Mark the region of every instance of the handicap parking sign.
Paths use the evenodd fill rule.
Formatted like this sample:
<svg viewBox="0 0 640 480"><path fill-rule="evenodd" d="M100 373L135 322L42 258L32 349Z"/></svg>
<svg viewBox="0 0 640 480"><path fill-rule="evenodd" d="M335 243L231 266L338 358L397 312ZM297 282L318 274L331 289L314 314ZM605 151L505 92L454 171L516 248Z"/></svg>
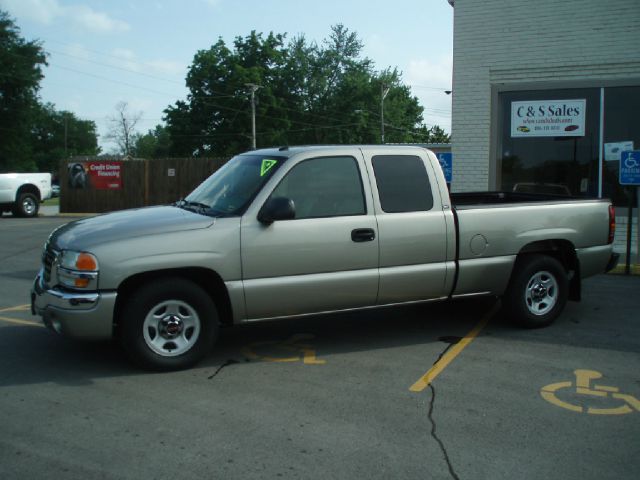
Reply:
<svg viewBox="0 0 640 480"><path fill-rule="evenodd" d="M635 150L631 151L626 151L621 153L619 176L619 183L622 185L640 185L640 150Z"/></svg>
<svg viewBox="0 0 640 480"><path fill-rule="evenodd" d="M437 153L436 155L441 166L447 183L452 183L452 153Z"/></svg>

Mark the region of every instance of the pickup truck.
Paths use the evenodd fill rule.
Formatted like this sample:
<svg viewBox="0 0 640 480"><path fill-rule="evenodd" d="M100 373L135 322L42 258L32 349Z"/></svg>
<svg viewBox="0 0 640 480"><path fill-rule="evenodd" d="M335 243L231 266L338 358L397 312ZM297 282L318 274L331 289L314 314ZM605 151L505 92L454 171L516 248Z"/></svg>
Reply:
<svg viewBox="0 0 640 480"><path fill-rule="evenodd" d="M47 240L31 295L33 313L42 316L44 323L56 332L83 339L118 338L133 360L145 367L164 371L192 366L210 351L221 326L260 320L483 295L501 297L505 314L525 327L544 327L556 319L569 299L579 300L582 278L606 271L616 261L612 249L615 216L609 200L513 193L465 193L450 196L436 156L425 148L400 146L314 146L256 150L234 157L185 198L172 205L121 211L69 223L55 230Z"/></svg>
<svg viewBox="0 0 640 480"><path fill-rule="evenodd" d="M0 214L6 211L11 211L14 216L27 217L32 217L37 216L39 208L40 202L51 197L52 191L50 173L2 173L0 176Z"/></svg>

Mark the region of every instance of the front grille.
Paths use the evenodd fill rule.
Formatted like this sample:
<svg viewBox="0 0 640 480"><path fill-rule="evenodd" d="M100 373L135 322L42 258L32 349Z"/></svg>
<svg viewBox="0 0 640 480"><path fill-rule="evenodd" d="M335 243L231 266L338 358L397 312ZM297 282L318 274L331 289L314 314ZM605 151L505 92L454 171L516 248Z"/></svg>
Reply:
<svg viewBox="0 0 640 480"><path fill-rule="evenodd" d="M51 271L54 264L59 254L60 253L49 246L48 242L44 249L43 256L44 278L45 282L49 282L51 277Z"/></svg>

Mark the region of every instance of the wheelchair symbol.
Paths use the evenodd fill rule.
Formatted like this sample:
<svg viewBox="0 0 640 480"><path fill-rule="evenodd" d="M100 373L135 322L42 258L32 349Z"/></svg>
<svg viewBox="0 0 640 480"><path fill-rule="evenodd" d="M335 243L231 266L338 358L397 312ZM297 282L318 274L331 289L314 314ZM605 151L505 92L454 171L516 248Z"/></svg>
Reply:
<svg viewBox="0 0 640 480"><path fill-rule="evenodd" d="M255 342L248 345L241 349L242 354L249 359L280 363L285 362L296 362L301 361L305 364L321 365L327 362L317 358L315 350L311 344L298 342L313 339L315 335L307 334L296 334L284 341L267 341Z"/></svg>
<svg viewBox="0 0 640 480"><path fill-rule="evenodd" d="M625 164L625 168L635 168L639 166L640 166L640 165L634 156L630 153L625 159L624 164Z"/></svg>
<svg viewBox="0 0 640 480"><path fill-rule="evenodd" d="M559 407L580 413L584 413L598 415L618 415L631 413L634 411L640 411L640 401L631 395L619 393L619 389L616 387L599 385L590 386L592 380L600 379L603 375L599 372L591 370L585 370L579 369L574 371L576 378L575 384L569 381L565 382L560 382L548 385L541 389L541 396L547 401ZM568 394L575 394L578 396L605 398L611 398L621 402L615 402L619 405L609 408L584 407L567 402L558 398L557 392L564 389L573 389Z"/></svg>

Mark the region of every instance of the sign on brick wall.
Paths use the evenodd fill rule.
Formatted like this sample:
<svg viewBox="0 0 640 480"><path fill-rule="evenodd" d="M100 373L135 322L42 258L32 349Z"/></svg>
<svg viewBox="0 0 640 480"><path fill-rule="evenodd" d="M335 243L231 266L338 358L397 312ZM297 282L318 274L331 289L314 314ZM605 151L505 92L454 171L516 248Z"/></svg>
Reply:
<svg viewBox="0 0 640 480"><path fill-rule="evenodd" d="M452 183L452 174L453 160L452 153L448 152L443 153L437 153L436 155L443 171L445 178L446 183Z"/></svg>
<svg viewBox="0 0 640 480"><path fill-rule="evenodd" d="M569 100L518 101L511 102L511 137L576 137L585 136L586 99L573 99Z"/></svg>
<svg viewBox="0 0 640 480"><path fill-rule="evenodd" d="M640 186L640 150L633 151L622 152L621 156L619 174L619 181L621 185L633 185Z"/></svg>

